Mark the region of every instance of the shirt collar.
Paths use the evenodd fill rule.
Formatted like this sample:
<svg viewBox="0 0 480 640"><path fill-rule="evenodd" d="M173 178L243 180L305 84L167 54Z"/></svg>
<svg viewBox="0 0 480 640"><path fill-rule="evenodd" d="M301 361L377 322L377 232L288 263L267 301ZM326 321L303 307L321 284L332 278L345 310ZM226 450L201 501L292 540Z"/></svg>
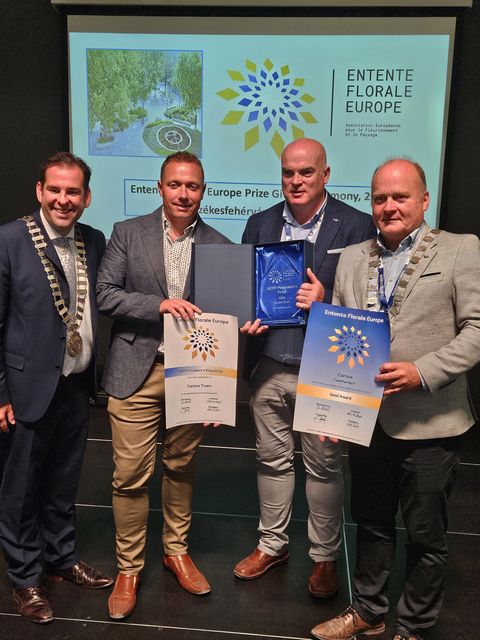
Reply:
<svg viewBox="0 0 480 640"><path fill-rule="evenodd" d="M399 252L400 253L409 250L413 246L425 224L424 221L418 228L414 230L406 237L401 241L395 252L387 248L380 234L377 235L377 243L382 253L391 253L391 254Z"/></svg>
<svg viewBox="0 0 480 640"><path fill-rule="evenodd" d="M188 226L185 229L183 233L177 240L179 240L188 236L192 236L196 226L198 219L198 215L193 222ZM171 227L171 224L167 218L164 213L163 206L162 208L162 225L165 235L168 231Z"/></svg>
<svg viewBox="0 0 480 640"><path fill-rule="evenodd" d="M287 202L284 203L283 216L284 222L292 226L301 227L307 229L312 228L325 210L328 198L328 193L329 192L325 191L325 197L318 211L314 214L310 220L303 224L299 223L294 216Z"/></svg>
<svg viewBox="0 0 480 640"><path fill-rule="evenodd" d="M46 217L42 209L40 207L40 217L43 224L45 228L47 234L50 240L54 240L58 238L65 237L70 239L74 239L74 226L67 235L63 235L53 228L46 218Z"/></svg>

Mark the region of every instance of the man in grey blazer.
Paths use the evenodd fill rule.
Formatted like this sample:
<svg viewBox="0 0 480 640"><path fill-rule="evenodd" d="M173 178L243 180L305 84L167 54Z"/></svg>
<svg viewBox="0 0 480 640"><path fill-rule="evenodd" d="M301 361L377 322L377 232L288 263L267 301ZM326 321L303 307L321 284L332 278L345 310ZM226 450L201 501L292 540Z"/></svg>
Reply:
<svg viewBox="0 0 480 640"><path fill-rule="evenodd" d="M272 568L287 561L289 539L286 531L290 520L295 479L294 458L293 417L297 382L304 337L304 327L276 327L268 330L257 321L240 329L253 336L263 332L263 336L250 339L249 351L261 356L251 378L252 397L250 405L255 422L257 438L257 474L260 505L259 543L253 552L236 565L234 572L238 578L248 580L261 577ZM312 139L298 139L286 146L281 156L282 188L286 200L249 218L242 240L246 243L258 244L288 240L307 240L315 244L314 268L307 272L308 282L303 283L297 294L297 306L307 311L313 301L331 302L336 265L344 247L373 237L377 233L370 215L355 209L335 198L325 188L331 173L322 143ZM340 449L330 442L320 442L316 436L301 434L302 456L306 471L306 493L309 506L308 533L310 544L309 555L313 562L307 588L313 597L331 597L337 590L336 560L341 550L341 525L343 498L343 479Z"/></svg>
<svg viewBox="0 0 480 640"><path fill-rule="evenodd" d="M198 158L187 152L180 152L166 158L162 166L158 187L164 205L151 214L116 224L98 274L97 294L100 311L114 319L111 342L102 385L110 395L108 406L112 431L115 468L113 484L113 506L116 529L116 549L119 572L109 603L109 615L115 619L125 618L134 610L141 571L143 571L148 510L148 482L154 471L157 435L164 422L164 366L163 315L169 313L177 319L188 320L201 310L188 301L190 281L190 258L193 243L225 243L229 240L204 223L197 215L205 188L203 168ZM204 425L189 424L164 431L162 449L163 479L162 483L164 564L176 577L183 588L197 596L210 593L210 585L188 556L187 537L190 524L195 455L204 433Z"/></svg>
<svg viewBox="0 0 480 640"><path fill-rule="evenodd" d="M480 360L480 244L477 236L452 234L430 229L423 219L430 200L421 166L408 160L398 159L386 162L375 171L372 181L372 215L379 232L378 238L346 249L338 263L333 302L352 308L382 310L389 313L391 328L391 361L382 365L375 381L385 384L384 396L370 447L350 445L350 461L352 484L352 515L357 525L357 558L352 591L352 605L337 617L315 627L311 634L322 640L350 640L356 636L383 637L388 606L388 582L395 554L395 517L399 504L407 531L407 554L404 587L396 608L395 640L421 640L423 632L435 624L441 608L447 559L447 502L458 466L461 435L475 422L468 402L466 372Z"/></svg>

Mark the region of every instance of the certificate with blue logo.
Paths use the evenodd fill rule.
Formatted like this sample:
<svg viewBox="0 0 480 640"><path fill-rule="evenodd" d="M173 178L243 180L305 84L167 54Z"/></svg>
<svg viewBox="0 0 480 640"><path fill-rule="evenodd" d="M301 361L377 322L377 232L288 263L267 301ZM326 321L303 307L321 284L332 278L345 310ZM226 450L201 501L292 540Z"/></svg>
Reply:
<svg viewBox="0 0 480 640"><path fill-rule="evenodd" d="M215 422L235 426L238 347L238 325L237 318L229 315L203 313L191 321L177 321L168 313L164 317L166 429L192 423Z"/></svg>
<svg viewBox="0 0 480 640"><path fill-rule="evenodd" d="M293 430L328 436L368 446L370 442L383 394L383 386L374 381L381 364L389 361L390 347L390 331L388 314L342 307L315 302L310 311L298 381Z"/></svg>

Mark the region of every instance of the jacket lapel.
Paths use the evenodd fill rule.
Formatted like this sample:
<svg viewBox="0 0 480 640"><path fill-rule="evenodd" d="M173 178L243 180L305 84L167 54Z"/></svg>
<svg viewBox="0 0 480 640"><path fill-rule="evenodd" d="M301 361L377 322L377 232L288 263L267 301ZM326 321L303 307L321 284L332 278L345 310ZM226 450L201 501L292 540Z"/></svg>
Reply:
<svg viewBox="0 0 480 640"><path fill-rule="evenodd" d="M91 313L91 317L94 335L96 331L96 312L97 308L96 297L96 272L98 267L99 259L97 252L97 248L92 237L91 243L86 237L86 233L84 229L81 229L83 239L85 247L87 268L88 287L88 291Z"/></svg>
<svg viewBox="0 0 480 640"><path fill-rule="evenodd" d="M369 249L371 245L369 244L366 248L362 248L362 253L356 259L353 265L353 289L356 306L360 309L367 309L368 275Z"/></svg>
<svg viewBox="0 0 480 640"><path fill-rule="evenodd" d="M212 237L210 233L210 227L198 216L196 226L194 231L194 235L193 242L199 244L208 244L212 242ZM183 299L188 300L190 296L191 273L192 269L192 260L190 260L189 268L185 284L183 295ZM192 255L193 253L193 246L192 248Z"/></svg>
<svg viewBox="0 0 480 640"><path fill-rule="evenodd" d="M45 241L46 245L44 250L45 254L51 262L55 267L57 271L59 271L64 279L64 272L57 252L53 243L49 237L45 228L42 221L40 214L40 210L37 210L33 216L35 222L41 231Z"/></svg>
<svg viewBox="0 0 480 640"><path fill-rule="evenodd" d="M157 213L141 231L142 238L156 278L165 296L168 297L168 289L166 281L163 244L164 234L162 226L161 213L161 209L157 209Z"/></svg>
<svg viewBox="0 0 480 640"><path fill-rule="evenodd" d="M415 285L423 274L430 263L435 256L437 252L438 236L435 236L434 240L430 244L417 265L410 279L406 288L402 303L406 300L412 291ZM420 244L422 242L423 238L431 229L426 225L422 236L419 240ZM401 306L400 308L400 314L401 312Z"/></svg>
<svg viewBox="0 0 480 640"><path fill-rule="evenodd" d="M273 242L280 242L281 240L284 222L283 216L284 206L284 202L278 204L278 209L277 214L275 217L274 224L273 224L265 229L265 239L264 243Z"/></svg>
<svg viewBox="0 0 480 640"><path fill-rule="evenodd" d="M341 214L338 213L335 205L329 197L325 211L323 220L319 230L315 244L315 269L316 271L320 269L327 254L327 250L332 244L341 227Z"/></svg>
<svg viewBox="0 0 480 640"><path fill-rule="evenodd" d="M54 269L63 298L67 306L70 304L70 295L68 283L59 257L57 251L44 226L40 214L40 210L37 210L33 216L34 220L39 228L44 238L46 245L44 249L45 256L49 259ZM40 264L40 259L37 255ZM47 278L46 273L44 278Z"/></svg>

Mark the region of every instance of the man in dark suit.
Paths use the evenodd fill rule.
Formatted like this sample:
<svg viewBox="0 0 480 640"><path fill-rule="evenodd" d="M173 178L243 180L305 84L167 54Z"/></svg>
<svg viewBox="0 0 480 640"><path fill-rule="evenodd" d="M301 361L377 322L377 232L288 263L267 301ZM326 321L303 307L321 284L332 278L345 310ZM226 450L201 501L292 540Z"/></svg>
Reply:
<svg viewBox="0 0 480 640"><path fill-rule="evenodd" d="M286 562L288 555L288 536L286 531L291 515L294 481L294 441L292 429L297 380L304 339L304 329L300 327L266 329L257 319L253 324L248 323L240 330L252 336L263 334L264 344L251 344L261 355L251 378L251 409L255 421L257 438L257 471L260 505L259 546L235 567L234 572L238 578L247 580L262 576L273 567ZM324 190L330 175L324 147L313 139L299 139L286 146L281 159L284 201L249 219L241 241L254 244L302 239L315 243L314 270L307 270L309 282L304 283L297 293L297 307L308 310L313 301L331 302L335 271L340 254L345 247L374 236L376 232L371 217L337 200ZM343 499L343 478L339 447L328 441L322 442L314 435L301 433L303 459L307 474L306 491L309 507L308 532L310 543L310 556L314 563L308 586L313 597L329 597L337 591L336 562L341 546L341 518Z"/></svg>
<svg viewBox="0 0 480 640"><path fill-rule="evenodd" d="M3 432L6 460L0 492L0 541L5 554L15 602L20 614L33 622L41 623L53 620L53 613L42 585L44 568L56 580L68 579L81 586L94 589L109 586L114 580L98 573L78 559L75 540L75 499L86 441L89 398L93 389L93 358L97 311L95 296L96 271L105 247L105 240L102 233L86 225L76 223L90 202L90 168L80 159L64 151L49 158L41 165L36 191L41 208L32 215L0 226L0 428Z"/></svg>
<svg viewBox="0 0 480 640"><path fill-rule="evenodd" d="M97 290L100 310L114 319L111 344L102 385L110 395L108 406L110 418L115 462L113 504L116 529L116 549L119 572L109 603L109 615L115 619L125 618L134 610L140 577L144 562L148 508L148 482L154 471L157 437L165 420L163 317L168 313L186 321L202 311L188 300L190 287L190 263L192 243L228 243L228 239L204 223L197 215L205 189L203 168L197 157L187 152L180 152L168 157L163 163L158 187L164 205L151 214L116 224L99 272ZM189 424L164 431L162 452L163 474L162 486L164 566L174 573L183 588L196 596L211 592L208 582L192 561L188 553L187 537L191 520L191 507L196 453L205 431L202 424Z"/></svg>
<svg viewBox="0 0 480 640"><path fill-rule="evenodd" d="M395 555L397 509L401 510L407 534L405 580L396 608L394 640L419 640L437 621L443 598L448 552L447 543L448 499L459 467L461 436L475 423L469 403L466 372L480 361L480 243L477 236L454 234L429 228L423 217L430 201L424 171L417 163L401 158L387 161L374 172L372 180L372 214L379 231L378 239L348 248L341 257L335 280L333 303L353 308L383 311L389 315L391 344L390 361L381 365L376 381L385 385L383 399L370 446L350 445L349 452L352 486L351 506L352 516L357 525L356 564L352 584L352 604L338 616L316 626L311 633L320 640L352 640L357 637L385 638L385 618L389 608L388 585Z"/></svg>

